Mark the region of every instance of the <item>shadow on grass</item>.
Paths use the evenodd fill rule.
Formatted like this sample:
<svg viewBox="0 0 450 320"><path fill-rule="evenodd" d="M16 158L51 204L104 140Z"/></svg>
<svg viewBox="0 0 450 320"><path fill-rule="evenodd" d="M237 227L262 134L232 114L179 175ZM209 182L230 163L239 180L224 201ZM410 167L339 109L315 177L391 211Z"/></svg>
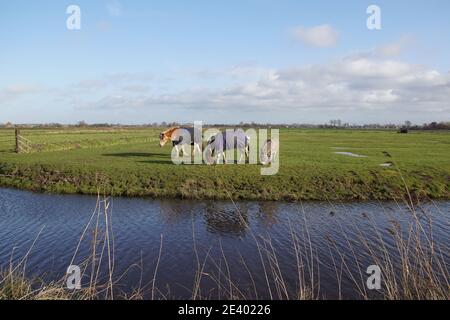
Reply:
<svg viewBox="0 0 450 320"><path fill-rule="evenodd" d="M113 157L132 158L136 157L137 158L146 158L148 159L141 161L137 161L140 163L155 164L159 164L172 165L173 163L170 158L170 154L164 153L149 153L141 152L143 153L137 152L130 152L128 153L114 153L102 154L102 156L109 157ZM162 160L161 157L165 157Z"/></svg>
<svg viewBox="0 0 450 320"><path fill-rule="evenodd" d="M172 161L170 159L166 160L154 160L150 159L150 160L141 161L137 161L140 163L153 164L160 164L169 165L173 165Z"/></svg>
<svg viewBox="0 0 450 320"><path fill-rule="evenodd" d="M115 153L103 154L103 156L114 157L126 157L124 158L133 157L155 157L168 156L168 154L164 153L143 153L135 152L132 152L128 153Z"/></svg>

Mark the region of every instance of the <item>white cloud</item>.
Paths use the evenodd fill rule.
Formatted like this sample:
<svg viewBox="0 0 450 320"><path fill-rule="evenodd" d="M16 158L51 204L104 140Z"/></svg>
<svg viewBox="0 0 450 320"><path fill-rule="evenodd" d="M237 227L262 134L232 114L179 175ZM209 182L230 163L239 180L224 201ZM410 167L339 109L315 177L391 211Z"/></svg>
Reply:
<svg viewBox="0 0 450 320"><path fill-rule="evenodd" d="M241 64L225 68L219 69L210 69L190 70L186 72L183 72L183 75L192 76L203 79L215 79L219 78L242 79L249 78L257 76L263 76L267 71L268 69L257 66L253 64Z"/></svg>
<svg viewBox="0 0 450 320"><path fill-rule="evenodd" d="M114 88L120 85L125 87L138 86L143 87L145 83L148 83L156 79L153 74L146 72L141 72L139 73L114 73L106 74L102 77L93 79L85 79L77 82L70 85L70 89L78 90L86 90L90 91L99 90L110 88Z"/></svg>
<svg viewBox="0 0 450 320"><path fill-rule="evenodd" d="M41 87L36 85L20 84L13 84L15 85L10 85L4 88L4 93L6 94L17 95L21 95L39 92L42 88Z"/></svg>
<svg viewBox="0 0 450 320"><path fill-rule="evenodd" d="M111 16L115 16L115 17L123 15L122 14L122 7L119 1L111 1L113 2L109 2L106 7L108 12Z"/></svg>
<svg viewBox="0 0 450 320"><path fill-rule="evenodd" d="M0 103L4 103L34 94L42 93L45 89L44 87L38 85L22 84L12 84L0 89Z"/></svg>
<svg viewBox="0 0 450 320"><path fill-rule="evenodd" d="M213 114L220 111L234 112L239 115L243 112L268 112L282 114L305 112L331 111L352 114L362 114L368 110L387 115L404 113L420 115L424 113L438 110L438 111L450 116L450 73L443 73L420 66L397 61L358 57L348 57L333 63L275 70L268 69L258 72L258 78L250 81L246 79L240 83L216 88L208 87L187 87L182 90L163 93L157 91L147 92L124 93L119 97L110 94L101 99L88 102L82 108L89 109L131 109L150 110L164 106L178 107L184 110L201 110L205 114Z"/></svg>
<svg viewBox="0 0 450 320"><path fill-rule="evenodd" d="M149 92L151 89L151 87L149 86L136 84L132 84L130 85L126 85L122 87L122 89L123 91L139 93Z"/></svg>
<svg viewBox="0 0 450 320"><path fill-rule="evenodd" d="M75 84L74 87L78 89L93 89L91 90L97 89L103 87L107 85L107 81L104 79L85 79L87 80L83 80Z"/></svg>
<svg viewBox="0 0 450 320"><path fill-rule="evenodd" d="M402 53L410 46L414 43L415 39L411 36L404 36L395 42L389 43L381 46L376 49L376 53L381 56L384 57L393 57L398 56Z"/></svg>
<svg viewBox="0 0 450 320"><path fill-rule="evenodd" d="M339 37L339 33L334 28L329 25L321 25L308 28L301 26L292 29L292 33L294 37L307 45L311 46L324 48L328 47L332 47L336 45Z"/></svg>

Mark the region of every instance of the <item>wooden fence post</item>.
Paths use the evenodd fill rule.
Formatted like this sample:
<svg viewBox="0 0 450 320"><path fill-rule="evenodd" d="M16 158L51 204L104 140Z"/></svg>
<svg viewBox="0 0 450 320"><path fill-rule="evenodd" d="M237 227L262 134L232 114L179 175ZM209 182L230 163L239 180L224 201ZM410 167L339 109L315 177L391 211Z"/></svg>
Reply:
<svg viewBox="0 0 450 320"><path fill-rule="evenodd" d="M19 138L20 134L20 130L16 128L15 131L15 138L16 146L15 151L16 153L20 153Z"/></svg>

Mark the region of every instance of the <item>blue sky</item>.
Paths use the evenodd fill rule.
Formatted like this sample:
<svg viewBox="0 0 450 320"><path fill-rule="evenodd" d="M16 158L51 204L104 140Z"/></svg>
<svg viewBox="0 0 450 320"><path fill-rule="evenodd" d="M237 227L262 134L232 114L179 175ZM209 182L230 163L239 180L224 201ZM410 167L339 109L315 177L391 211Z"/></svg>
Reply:
<svg viewBox="0 0 450 320"><path fill-rule="evenodd" d="M17 123L46 122L74 123L78 121L136 123L168 121L190 122L194 121L238 123L242 121L271 122L302 122L323 123L333 119L354 123L413 121L417 123L450 120L450 37L449 1L298 1L251 0L229 1L150 1L117 0L61 1L0 1L0 123L8 121ZM73 3L81 8L81 30L67 30L66 25L66 8ZM368 30L366 7L374 3L381 8L382 30Z"/></svg>

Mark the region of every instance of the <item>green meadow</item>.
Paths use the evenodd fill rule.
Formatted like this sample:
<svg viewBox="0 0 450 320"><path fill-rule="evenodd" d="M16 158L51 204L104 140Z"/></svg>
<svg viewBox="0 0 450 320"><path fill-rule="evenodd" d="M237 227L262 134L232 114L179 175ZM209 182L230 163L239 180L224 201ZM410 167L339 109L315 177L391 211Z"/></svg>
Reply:
<svg viewBox="0 0 450 320"><path fill-rule="evenodd" d="M414 198L450 199L450 131L414 131L408 134L399 134L393 131L371 130L317 129L280 129L280 168L278 174L271 176L263 176L259 173L263 165L174 165L170 158L171 146L159 148L158 139L159 129L123 128L119 129L85 128L53 129L21 129L22 135L33 143L33 152L25 154L14 154L14 131L10 129L0 129L0 186L45 192L94 194L100 192L116 196L139 196L210 199L286 200L290 201L307 200L383 200L404 198L408 193ZM347 152L367 156L359 158L334 153Z"/></svg>

